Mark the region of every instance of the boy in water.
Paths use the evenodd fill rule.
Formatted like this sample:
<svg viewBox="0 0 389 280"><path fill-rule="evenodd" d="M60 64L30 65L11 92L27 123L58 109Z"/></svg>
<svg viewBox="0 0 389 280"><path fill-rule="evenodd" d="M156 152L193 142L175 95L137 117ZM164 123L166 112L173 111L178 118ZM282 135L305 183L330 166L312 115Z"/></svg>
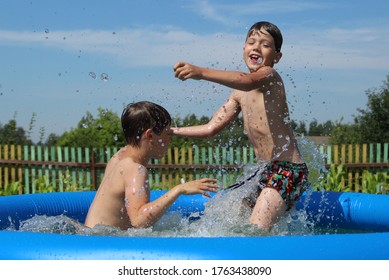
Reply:
<svg viewBox="0 0 389 280"><path fill-rule="evenodd" d="M156 200L150 202L150 191L148 183L148 173L146 166L151 158L161 158L167 150L170 142L171 132L170 126L171 122L171 116L164 108L156 104L144 101L130 104L124 109L121 118L122 126L127 145L115 154L107 164L104 177L88 212L85 223L86 227L93 227L98 224L113 226L125 230L131 227L140 228L149 227L159 220L166 211L180 195L187 195L200 194L210 197L209 192L215 192L218 187L215 179L204 178L178 185Z"/></svg>
<svg viewBox="0 0 389 280"><path fill-rule="evenodd" d="M258 184L258 194L250 219L250 223L255 224L261 229L270 229L282 214L292 207L294 203L305 190L307 185L308 169L302 158L289 123L289 113L282 79L273 67L281 58L282 35L277 26L268 22L257 22L249 29L243 50L243 58L250 73L209 69L200 67L183 62L176 63L174 67L175 77L184 81L188 79L205 80L221 84L234 89L229 98L216 112L208 124L190 127L172 128L173 134L178 136L203 138L213 136L225 127L241 113L243 117L244 129L254 149L256 157L259 161L266 162L265 168L261 172Z"/></svg>

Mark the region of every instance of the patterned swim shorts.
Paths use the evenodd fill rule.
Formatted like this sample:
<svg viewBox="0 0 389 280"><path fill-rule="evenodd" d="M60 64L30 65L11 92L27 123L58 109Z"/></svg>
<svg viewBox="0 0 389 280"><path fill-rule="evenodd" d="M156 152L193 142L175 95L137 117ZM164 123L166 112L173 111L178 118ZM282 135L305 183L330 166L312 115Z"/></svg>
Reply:
<svg viewBox="0 0 389 280"><path fill-rule="evenodd" d="M284 200L289 210L291 208L301 195L307 188L309 184L308 181L308 169L306 163L298 164L294 163L285 161L274 161L267 164L262 172L259 176L259 183L258 188L259 192L265 188L270 187L276 189Z"/></svg>

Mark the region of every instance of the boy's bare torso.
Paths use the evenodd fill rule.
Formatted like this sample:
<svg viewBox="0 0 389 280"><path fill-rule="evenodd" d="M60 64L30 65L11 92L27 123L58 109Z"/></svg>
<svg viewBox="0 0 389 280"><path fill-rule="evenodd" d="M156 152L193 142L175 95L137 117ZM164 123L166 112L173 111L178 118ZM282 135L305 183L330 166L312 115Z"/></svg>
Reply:
<svg viewBox="0 0 389 280"><path fill-rule="evenodd" d="M243 117L244 129L254 149L257 159L265 161L276 160L286 161L298 163L303 163L296 143L295 138L289 124L289 113L287 105L284 86L281 79L276 71L273 71L274 78L269 84L257 89L247 92L235 90L230 96L239 104Z"/></svg>
<svg viewBox="0 0 389 280"><path fill-rule="evenodd" d="M103 180L96 193L96 197L89 211L95 213L92 215L87 215L94 218L87 219L84 225L91 227L95 226L97 224L109 224L122 229L127 229L131 227L131 223L126 210L125 191L126 188L124 179L127 173L132 171L135 172L139 172L139 164L134 163L126 154L126 148L123 148L115 154L108 163L105 172Z"/></svg>

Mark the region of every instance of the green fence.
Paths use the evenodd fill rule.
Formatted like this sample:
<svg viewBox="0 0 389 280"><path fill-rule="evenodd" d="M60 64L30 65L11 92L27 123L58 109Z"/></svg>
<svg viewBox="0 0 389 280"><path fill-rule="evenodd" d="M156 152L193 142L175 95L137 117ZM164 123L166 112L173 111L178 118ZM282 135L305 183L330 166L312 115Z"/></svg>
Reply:
<svg viewBox="0 0 389 280"><path fill-rule="evenodd" d="M11 187L17 189L16 193L32 193L46 191L64 191L88 189L96 189L101 181L107 161L117 152L118 148L90 148L68 147L28 146L8 145L0 145L0 193L5 193L5 189ZM223 186L234 184L243 171L241 167L255 163L255 156L252 148L242 147L228 148L218 147L214 148L208 147L191 147L189 148L169 148L165 156L160 160L154 160L149 163L149 183L152 188L168 189L184 180L187 181L204 177L217 178ZM331 164L343 165L346 171L344 175L344 185L358 191L360 179L364 170L383 172L388 172L388 143L384 144L372 144L329 146L321 145L317 147L318 153L324 156L322 164L328 168Z"/></svg>

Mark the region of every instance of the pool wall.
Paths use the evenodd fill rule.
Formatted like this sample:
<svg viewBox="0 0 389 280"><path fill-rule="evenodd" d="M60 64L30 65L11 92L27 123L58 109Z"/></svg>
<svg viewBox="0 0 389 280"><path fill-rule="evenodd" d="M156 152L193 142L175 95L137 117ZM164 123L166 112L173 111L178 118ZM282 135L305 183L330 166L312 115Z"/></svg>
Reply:
<svg viewBox="0 0 389 280"><path fill-rule="evenodd" d="M287 259L311 259L315 260L338 259L389 259L389 196L353 193L317 192L305 194L297 204L297 209L306 211L308 216L314 223L323 227L339 227L365 231L365 233L343 234L328 234L301 236L232 237L130 237L108 236L89 236L12 231L4 230L12 224L17 229L21 222L36 215L56 216L62 214L79 221L83 222L95 192L69 192L65 193L56 193L21 195L0 197L0 259L203 259L233 260L246 259L266 259L270 260ZM184 215L203 211L206 198L199 196L181 196L168 211L179 211ZM161 196L165 191L152 191L151 200Z"/></svg>

